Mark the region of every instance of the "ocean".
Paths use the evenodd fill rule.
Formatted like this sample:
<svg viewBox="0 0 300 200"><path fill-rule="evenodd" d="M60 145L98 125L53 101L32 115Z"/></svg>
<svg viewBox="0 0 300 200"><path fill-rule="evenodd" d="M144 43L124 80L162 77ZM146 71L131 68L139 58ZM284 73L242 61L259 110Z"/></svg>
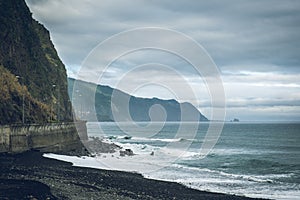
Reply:
<svg viewBox="0 0 300 200"><path fill-rule="evenodd" d="M89 137L98 137L108 142L115 143L125 148L132 149L136 155L123 157L118 154L100 154L93 158L89 157L83 159L51 154L46 156L64 160L71 161L76 165L106 169L129 171L141 173L147 178L177 182L192 188L206 191L240 195L250 197L277 199L300 199L300 123L294 123L225 123L220 138L209 154L205 157L199 153L204 139L209 123L200 123L196 133L192 138L185 137L178 138L176 134L182 124L173 122L163 124L157 123L157 127L163 127L158 131L149 136L146 123L137 123L142 128L133 136L127 133L133 128L129 123L128 130L120 129L116 123L112 122L101 123L87 123ZM183 130L189 135L189 126L195 126L191 123L185 126Z"/></svg>

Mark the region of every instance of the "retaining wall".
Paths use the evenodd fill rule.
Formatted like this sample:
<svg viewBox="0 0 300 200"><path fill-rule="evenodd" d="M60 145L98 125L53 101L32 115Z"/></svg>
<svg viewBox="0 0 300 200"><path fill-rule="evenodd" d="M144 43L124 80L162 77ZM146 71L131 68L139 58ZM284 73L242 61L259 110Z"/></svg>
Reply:
<svg viewBox="0 0 300 200"><path fill-rule="evenodd" d="M54 152L67 151L74 150L78 148L82 148L82 145L80 139L87 139L86 122L80 121L79 122L59 123L44 124L40 125L39 124L19 125L8 125L0 126L0 152L7 152L16 153L23 152L29 150L35 149L44 152Z"/></svg>

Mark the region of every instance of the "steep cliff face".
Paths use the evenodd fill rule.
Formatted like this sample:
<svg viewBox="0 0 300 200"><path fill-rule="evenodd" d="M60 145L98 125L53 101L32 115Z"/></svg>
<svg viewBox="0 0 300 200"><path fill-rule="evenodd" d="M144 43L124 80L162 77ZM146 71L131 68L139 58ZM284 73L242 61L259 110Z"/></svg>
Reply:
<svg viewBox="0 0 300 200"><path fill-rule="evenodd" d="M0 86L1 84L0 91L0 103L1 101L0 108L1 124L9 124L13 121L17 122L25 120L30 122L41 123L46 121L51 118L54 118L54 116L51 116L51 111L49 106L45 104L38 101L34 98L31 95L28 91L26 86L20 84L16 76L11 73L6 69L0 65ZM24 107L22 106L24 102Z"/></svg>
<svg viewBox="0 0 300 200"><path fill-rule="evenodd" d="M20 84L23 92L19 92L15 98L0 98L2 106L0 114L0 124L15 123L22 122L23 110L25 117L25 123L30 123L56 121L68 121L72 120L71 111L71 105L68 97L67 88L67 79L65 67L59 58L50 38L49 32L45 27L34 20L24 0L0 0L0 64L3 68L7 69L9 73L18 78L18 82L10 82L6 84ZM40 105L41 110L39 115L34 112L30 112L32 101ZM25 95L25 103L22 102L23 97L17 96L27 92L29 93ZM3 107L4 102L11 108ZM31 95L31 100L28 99Z"/></svg>

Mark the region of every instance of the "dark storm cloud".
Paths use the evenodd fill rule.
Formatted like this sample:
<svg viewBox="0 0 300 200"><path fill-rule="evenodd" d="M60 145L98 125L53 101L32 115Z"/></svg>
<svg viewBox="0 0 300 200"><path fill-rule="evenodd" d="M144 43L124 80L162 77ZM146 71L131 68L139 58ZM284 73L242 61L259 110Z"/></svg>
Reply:
<svg viewBox="0 0 300 200"><path fill-rule="evenodd" d="M221 1L208 1L208 3L200 3L181 5L175 4L179 7L172 6L174 10L179 12L185 9L186 12L191 11L195 13L199 17L215 19L217 23L213 31L220 32L225 37L213 38L209 41L203 40L199 36L198 41L202 41L215 59L215 61L221 65L242 64L248 64L265 63L282 66L299 66L299 43L300 45L299 35L300 31L298 23L300 19L300 3L296 1ZM193 29L201 31L201 27L196 27Z"/></svg>
<svg viewBox="0 0 300 200"><path fill-rule="evenodd" d="M299 55L300 49L300 30L299 26L300 16L300 1L282 1L278 0L268 1L238 1L234 0L224 1L175 1L139 1L135 0L123 1L43 1L27 0L36 18L45 23L49 28L57 45L61 55L67 64L78 64L89 51L97 44L111 35L127 29L143 26L155 26L171 28L181 31L192 37L205 47L219 66L238 65L255 65L261 63L286 67L298 67L300 63Z"/></svg>

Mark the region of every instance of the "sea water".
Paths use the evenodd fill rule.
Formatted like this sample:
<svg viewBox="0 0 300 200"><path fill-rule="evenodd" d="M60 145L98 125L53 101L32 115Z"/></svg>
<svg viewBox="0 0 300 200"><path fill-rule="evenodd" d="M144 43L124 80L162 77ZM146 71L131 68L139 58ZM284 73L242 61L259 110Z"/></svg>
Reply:
<svg viewBox="0 0 300 200"><path fill-rule="evenodd" d="M200 123L195 134L190 138L186 137L182 138L175 137L181 124L179 123L165 123L162 129L149 137L143 137L143 129L139 129L140 133L131 136L127 130L121 129L116 123L110 122L105 123L87 123L89 136L99 137L108 142L116 143L124 148L131 148L136 155L122 157L117 154L111 155L100 154L95 158L85 158L80 160L79 158L61 157L57 155L47 155L50 157L71 161L76 165L115 170L133 171L141 173L147 178L170 181L181 183L189 187L201 190L215 192L240 195L251 197L278 199L300 199L300 123L225 123L223 130L218 141L209 154L205 157L199 153L207 131L209 123ZM140 127L147 127L147 123L140 123ZM187 124L186 132L188 136L190 131ZM128 130L132 128L129 123Z"/></svg>

